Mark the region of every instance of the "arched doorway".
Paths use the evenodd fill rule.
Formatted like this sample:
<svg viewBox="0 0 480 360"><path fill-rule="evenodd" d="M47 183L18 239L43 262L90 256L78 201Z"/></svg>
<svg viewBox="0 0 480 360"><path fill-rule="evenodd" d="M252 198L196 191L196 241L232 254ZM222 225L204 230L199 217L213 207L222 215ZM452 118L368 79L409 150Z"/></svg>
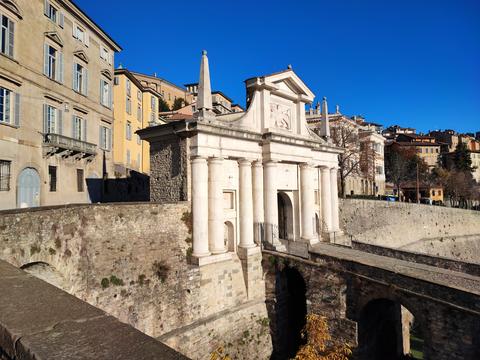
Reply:
<svg viewBox="0 0 480 360"><path fill-rule="evenodd" d="M227 251L234 252L235 250L235 244L234 227L232 223L233 222L227 221L224 223L224 240L225 248L229 250Z"/></svg>
<svg viewBox="0 0 480 360"><path fill-rule="evenodd" d="M307 308L306 303L306 284L300 272L294 268L287 266L281 271L277 271L276 276L276 287L275 291L276 295L276 303L275 307L276 317L276 324L275 359L293 359L304 341L301 336L301 332L305 325L306 321Z"/></svg>
<svg viewBox="0 0 480 360"><path fill-rule="evenodd" d="M22 208L35 207L40 205L40 177L38 173L34 168L29 167L22 170L18 177L17 196L17 207Z"/></svg>
<svg viewBox="0 0 480 360"><path fill-rule="evenodd" d="M356 358L363 360L380 360L423 359L423 337L420 324L414 317L410 311L397 302L386 299L377 299L369 302L364 308L361 313L358 324L358 347L356 351Z"/></svg>
<svg viewBox="0 0 480 360"><path fill-rule="evenodd" d="M278 215L279 237L280 239L289 240L293 239L293 210L292 203L288 195L280 191L277 196L278 208Z"/></svg>
<svg viewBox="0 0 480 360"><path fill-rule="evenodd" d="M22 266L21 269L30 274L50 284L63 290L66 290L66 282L64 278L54 267L47 263L43 262L32 262Z"/></svg>

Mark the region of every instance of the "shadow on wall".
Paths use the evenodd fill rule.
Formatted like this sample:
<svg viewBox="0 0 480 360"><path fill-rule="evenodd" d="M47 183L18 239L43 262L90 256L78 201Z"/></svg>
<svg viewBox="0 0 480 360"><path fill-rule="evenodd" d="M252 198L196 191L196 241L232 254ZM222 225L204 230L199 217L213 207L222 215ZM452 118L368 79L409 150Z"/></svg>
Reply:
<svg viewBox="0 0 480 360"><path fill-rule="evenodd" d="M150 176L134 171L130 171L129 175L125 178L106 179L88 178L86 180L89 197L92 203L117 202L129 202L150 201Z"/></svg>

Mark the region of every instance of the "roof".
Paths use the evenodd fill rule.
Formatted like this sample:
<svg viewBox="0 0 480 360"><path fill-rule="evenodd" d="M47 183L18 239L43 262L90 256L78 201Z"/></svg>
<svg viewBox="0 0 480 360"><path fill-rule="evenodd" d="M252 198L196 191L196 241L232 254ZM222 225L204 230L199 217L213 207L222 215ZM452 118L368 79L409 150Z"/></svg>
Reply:
<svg viewBox="0 0 480 360"><path fill-rule="evenodd" d="M220 91L214 91L213 90L212 95L217 94L222 96L226 99L231 103L234 101L222 92Z"/></svg>
<svg viewBox="0 0 480 360"><path fill-rule="evenodd" d="M124 75L135 84L138 88L144 92L148 91L161 98L162 98L162 95L158 93L158 92L151 88L143 86L140 81L136 78L132 72L127 69L122 68L120 69L115 69L114 74L115 75Z"/></svg>
<svg viewBox="0 0 480 360"><path fill-rule="evenodd" d="M436 143L426 142L408 142L400 141L396 141L391 144L396 144L400 146L439 146L444 145L443 143L435 142Z"/></svg>
<svg viewBox="0 0 480 360"><path fill-rule="evenodd" d="M103 37L107 38L111 43L110 45L118 52L124 49L111 37L88 15L72 0L68 0L63 2L67 7L69 2L70 3L74 9L78 11L81 15L85 16L86 19L92 23L90 24L89 24L93 30Z"/></svg>
<svg viewBox="0 0 480 360"><path fill-rule="evenodd" d="M163 82L184 92L186 92L186 89L171 82L163 78L158 77L145 74L133 71L131 71L134 75L139 76L140 76L161 82Z"/></svg>
<svg viewBox="0 0 480 360"><path fill-rule="evenodd" d="M291 71L293 72L293 69L289 68L284 70L272 73L266 75L258 76L254 76L246 79L244 82L246 82L253 79L259 78L263 78L272 76L280 74Z"/></svg>

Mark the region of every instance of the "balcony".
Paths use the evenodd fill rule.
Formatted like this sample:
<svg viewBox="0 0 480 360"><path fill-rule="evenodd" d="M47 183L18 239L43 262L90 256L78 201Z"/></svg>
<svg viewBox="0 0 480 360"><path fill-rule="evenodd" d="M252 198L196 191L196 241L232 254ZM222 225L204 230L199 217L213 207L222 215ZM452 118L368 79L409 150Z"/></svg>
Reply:
<svg viewBox="0 0 480 360"><path fill-rule="evenodd" d="M43 142L44 152L45 156L52 156L56 154L66 158L67 157L73 157L77 159L87 158L88 159L92 159L96 154L96 145L94 144L72 138L57 134L52 133L44 134L44 144Z"/></svg>

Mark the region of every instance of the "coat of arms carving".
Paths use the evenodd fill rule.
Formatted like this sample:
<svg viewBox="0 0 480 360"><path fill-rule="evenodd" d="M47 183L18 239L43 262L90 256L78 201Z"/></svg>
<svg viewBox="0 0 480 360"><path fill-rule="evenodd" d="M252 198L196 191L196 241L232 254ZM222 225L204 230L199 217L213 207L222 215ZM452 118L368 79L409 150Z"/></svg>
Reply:
<svg viewBox="0 0 480 360"><path fill-rule="evenodd" d="M271 103L270 108L271 106L271 119L276 127L279 128L289 130L291 129L291 111L290 107L283 105L279 104Z"/></svg>

